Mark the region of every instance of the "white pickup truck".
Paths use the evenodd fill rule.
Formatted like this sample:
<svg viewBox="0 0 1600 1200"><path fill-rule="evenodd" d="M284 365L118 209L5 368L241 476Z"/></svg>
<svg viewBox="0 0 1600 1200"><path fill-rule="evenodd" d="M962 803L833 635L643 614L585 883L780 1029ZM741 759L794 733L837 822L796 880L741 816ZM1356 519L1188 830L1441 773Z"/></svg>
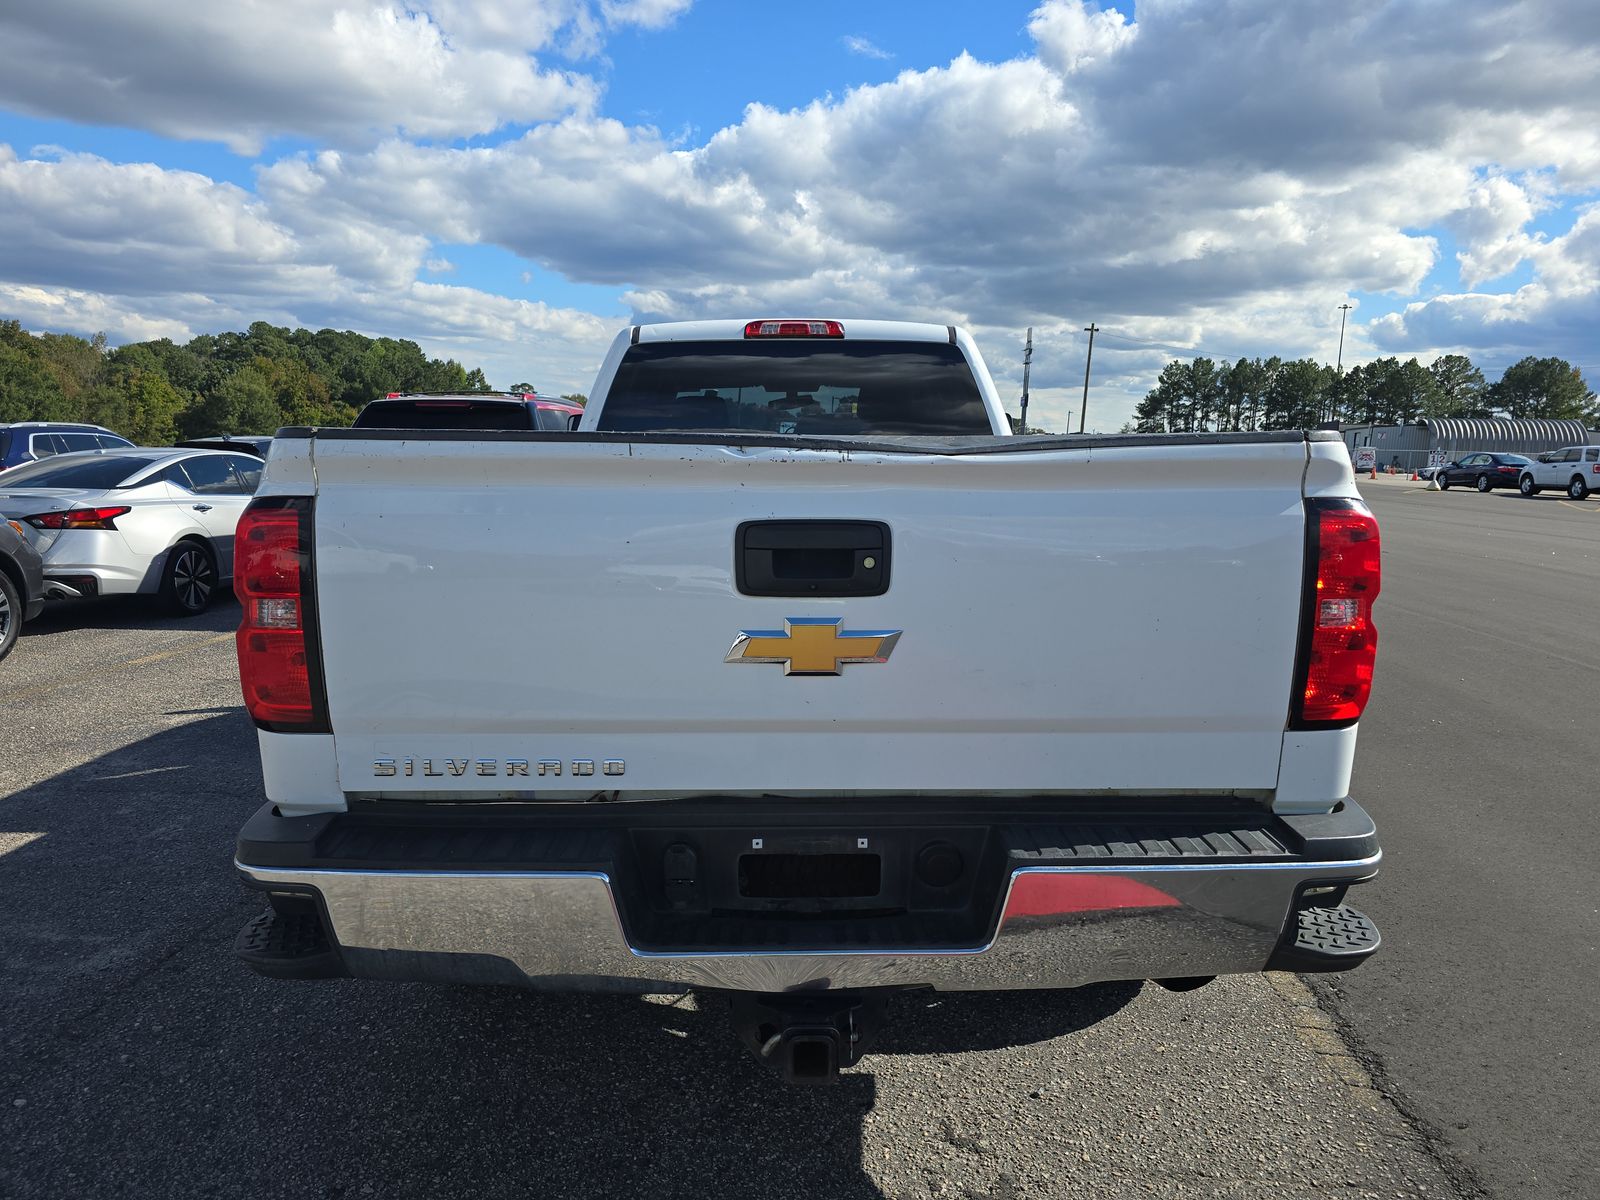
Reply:
<svg viewBox="0 0 1600 1200"><path fill-rule="evenodd" d="M1373 822L1347 795L1358 721L1372 685L1380 541L1337 433L1013 437L975 344L951 326L804 320L641 325L618 335L577 432L360 429L280 430L258 495L238 527L239 660L270 799L239 834L236 869L271 905L239 935L238 955L264 975L504 983L530 988L723 994L748 1045L791 1080L827 1082L868 1048L894 991L1068 988L1130 978L1186 989L1224 972L1346 970L1377 949L1377 929L1343 900L1380 862Z"/></svg>

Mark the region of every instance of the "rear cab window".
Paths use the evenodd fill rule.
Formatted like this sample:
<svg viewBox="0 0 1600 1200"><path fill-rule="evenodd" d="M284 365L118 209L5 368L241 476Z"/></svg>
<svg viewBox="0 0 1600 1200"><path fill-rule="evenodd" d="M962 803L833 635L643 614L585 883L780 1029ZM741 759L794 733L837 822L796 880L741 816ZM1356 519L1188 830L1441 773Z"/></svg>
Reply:
<svg viewBox="0 0 1600 1200"><path fill-rule="evenodd" d="M371 401L361 412L353 423L354 428L491 430L531 430L537 428L530 406L520 401L498 400L442 399L438 400L400 398Z"/></svg>
<svg viewBox="0 0 1600 1200"><path fill-rule="evenodd" d="M668 342L636 344L627 350L600 412L597 429L610 432L687 431L728 431L799 435L986 435L994 432L971 367L957 345L945 343L861 339L820 342L807 340Z"/></svg>

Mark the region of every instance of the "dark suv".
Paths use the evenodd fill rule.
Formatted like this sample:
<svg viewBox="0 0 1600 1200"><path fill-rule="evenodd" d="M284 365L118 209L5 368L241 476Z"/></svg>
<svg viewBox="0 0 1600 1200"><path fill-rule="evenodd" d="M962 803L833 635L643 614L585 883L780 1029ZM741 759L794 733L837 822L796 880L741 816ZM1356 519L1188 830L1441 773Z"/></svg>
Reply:
<svg viewBox="0 0 1600 1200"><path fill-rule="evenodd" d="M0 471L57 454L108 449L132 448L132 442L101 427L87 424L46 422L21 422L0 425Z"/></svg>

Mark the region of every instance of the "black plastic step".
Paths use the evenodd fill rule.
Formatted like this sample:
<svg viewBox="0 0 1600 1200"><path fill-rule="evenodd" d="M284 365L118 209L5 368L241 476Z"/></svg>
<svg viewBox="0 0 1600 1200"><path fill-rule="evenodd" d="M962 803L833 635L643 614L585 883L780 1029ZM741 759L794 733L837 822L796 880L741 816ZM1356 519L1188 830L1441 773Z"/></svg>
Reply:
<svg viewBox="0 0 1600 1200"><path fill-rule="evenodd" d="M1268 965L1268 969L1301 972L1331 972L1352 969L1377 951L1381 943L1381 936L1374 922L1360 911L1345 905L1334 907L1312 907L1299 910L1295 915L1296 921L1285 933L1285 939Z"/></svg>
<svg viewBox="0 0 1600 1200"><path fill-rule="evenodd" d="M1015 865L1032 866L1088 860L1138 861L1176 859L1221 862L1268 859L1291 859L1297 855L1285 844L1286 830L1272 814L1233 814L1202 819L1167 816L1138 820L1007 826L1003 831L1008 855Z"/></svg>
<svg viewBox="0 0 1600 1200"><path fill-rule="evenodd" d="M314 912L287 914L269 909L252 920L240 932L235 941L235 954L257 973L276 979L324 979L344 976L346 972L337 952L328 940L319 914Z"/></svg>

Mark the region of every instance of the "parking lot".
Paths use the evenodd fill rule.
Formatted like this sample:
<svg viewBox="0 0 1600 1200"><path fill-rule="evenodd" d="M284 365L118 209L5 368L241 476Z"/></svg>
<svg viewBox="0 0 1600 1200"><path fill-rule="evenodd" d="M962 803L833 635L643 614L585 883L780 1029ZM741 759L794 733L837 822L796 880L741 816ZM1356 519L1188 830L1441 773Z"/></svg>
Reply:
<svg viewBox="0 0 1600 1200"><path fill-rule="evenodd" d="M1183 996L1124 984L1071 993L902 997L882 1045L834 1089L786 1089L736 1044L723 1015L678 998L543 997L511 991L362 982L287 984L256 978L231 959L232 936L260 904L237 889L229 863L235 830L262 799L253 732L238 703L230 602L189 623L117 603L52 612L32 625L0 671L0 909L6 1033L0 1065L0 1196L601 1196L643 1194L836 1197L1191 1196L1581 1196L1594 1194L1600 1060L1589 1032L1600 957L1600 911L1591 895L1596 709L1581 687L1600 667L1593 609L1600 590L1600 502L1449 492L1387 480L1362 484L1385 530L1379 681L1362 732L1355 789L1385 836L1386 873L1355 898L1385 929L1386 949L1361 971L1307 988L1292 976L1230 978Z"/></svg>

